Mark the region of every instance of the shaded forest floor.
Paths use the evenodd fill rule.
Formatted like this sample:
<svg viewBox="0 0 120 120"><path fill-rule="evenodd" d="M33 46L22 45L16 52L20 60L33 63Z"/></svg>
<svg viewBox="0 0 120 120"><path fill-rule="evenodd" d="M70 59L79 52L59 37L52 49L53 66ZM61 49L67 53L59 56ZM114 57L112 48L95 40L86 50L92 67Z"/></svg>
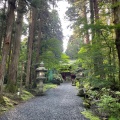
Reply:
<svg viewBox="0 0 120 120"><path fill-rule="evenodd" d="M7 112L1 116L0 115L0 119L5 120L9 119L12 120L87 120L81 113L84 109L84 107L82 103L82 99L81 98L77 96L77 92L78 92L76 88L71 85L71 83L62 83L61 85L54 89L52 89L46 92L44 96L39 97L39 96L34 98L34 99L29 100L29 101L22 104L16 107L8 112Z"/></svg>
<svg viewBox="0 0 120 120"><path fill-rule="evenodd" d="M0 115L14 107L19 104L27 101L30 99L34 98L37 90L38 88L35 89L31 91L32 90L28 90L24 88L23 88L21 96L18 91L16 94L15 94L4 92L3 97L0 101ZM44 90L43 91L45 92L50 89L52 88L56 88L57 86L57 85L49 83L48 84L44 84Z"/></svg>

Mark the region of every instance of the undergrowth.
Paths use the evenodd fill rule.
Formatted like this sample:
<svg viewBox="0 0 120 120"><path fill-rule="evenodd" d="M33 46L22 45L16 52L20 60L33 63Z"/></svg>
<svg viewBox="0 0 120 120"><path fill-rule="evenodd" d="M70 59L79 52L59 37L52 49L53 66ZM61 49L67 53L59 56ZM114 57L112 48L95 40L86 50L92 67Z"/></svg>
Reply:
<svg viewBox="0 0 120 120"><path fill-rule="evenodd" d="M14 105L17 105L22 102L26 101L34 97L36 95L32 93L31 92L26 90L27 89L23 89L22 92L22 94L21 95L17 94L20 92L14 93L16 94L8 93L4 93L4 95L0 97L0 114L4 113L4 112L9 110L14 107L16 106ZM57 86L57 85L49 83L45 84L44 85L43 92L44 90L44 92L52 88L56 88Z"/></svg>
<svg viewBox="0 0 120 120"><path fill-rule="evenodd" d="M93 114L93 113L87 110L81 112L84 116L90 120L100 120L99 117L98 117L94 115Z"/></svg>

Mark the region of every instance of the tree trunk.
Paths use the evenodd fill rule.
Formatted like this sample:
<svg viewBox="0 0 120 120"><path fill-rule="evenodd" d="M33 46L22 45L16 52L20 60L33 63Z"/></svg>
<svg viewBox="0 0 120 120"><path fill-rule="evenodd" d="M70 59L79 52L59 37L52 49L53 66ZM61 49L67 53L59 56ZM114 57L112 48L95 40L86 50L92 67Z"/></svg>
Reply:
<svg viewBox="0 0 120 120"><path fill-rule="evenodd" d="M40 53L40 49L41 37L41 28L42 20L40 20L38 24L39 24L39 28L38 35L37 45L36 58L36 63L40 62L39 61L39 59L40 55L39 57Z"/></svg>
<svg viewBox="0 0 120 120"><path fill-rule="evenodd" d="M94 24L94 11L93 4L93 0L89 0L90 6L90 24ZM92 28L91 31L92 34L91 35L91 40L93 40L94 36L94 32Z"/></svg>
<svg viewBox="0 0 120 120"><path fill-rule="evenodd" d="M89 0L90 6L90 16L91 24L94 24L94 13L93 4L93 0Z"/></svg>
<svg viewBox="0 0 120 120"><path fill-rule="evenodd" d="M16 89L12 89L13 91L10 90L9 88L12 88L10 87L9 86L13 86L12 87L16 88L15 85L16 87L17 73L19 59L20 47L21 38L22 30L23 16L24 12L25 4L24 0L19 0L18 6L16 25L14 41L13 52L11 57L11 61L10 66L9 73L8 88L9 91L14 92L15 92Z"/></svg>
<svg viewBox="0 0 120 120"><path fill-rule="evenodd" d="M103 64L103 57L101 51L101 44L100 44L99 43L102 43L100 41L100 31L101 30L97 29L92 31L93 35L93 39L92 42L94 46L95 50L94 55L94 59L93 57L94 61L94 72L95 76L100 76L100 80L101 79L105 78L105 76ZM97 21L99 21L99 13L98 4L98 0L93 0L93 5L92 6L94 10L94 21L91 21L95 24L97 24ZM99 44L99 47L98 45L98 44Z"/></svg>
<svg viewBox="0 0 120 120"><path fill-rule="evenodd" d="M37 44L36 55L36 61L35 59L36 64L40 63L39 62L40 54L40 50L41 36L41 28L42 22L41 18L38 22L39 29L38 34ZM33 79L34 77L34 82L33 87L36 87L37 86L36 79L36 71L35 71L38 66L36 65L34 67L34 72L33 70L34 75Z"/></svg>
<svg viewBox="0 0 120 120"><path fill-rule="evenodd" d="M94 8L94 14L95 12L94 16L95 14L95 19L96 21L99 20L99 15L98 4L98 0L93 0Z"/></svg>
<svg viewBox="0 0 120 120"><path fill-rule="evenodd" d="M114 19L113 23L116 25L119 25L120 23L120 13L119 15L120 9L120 5L118 4L120 1L118 0L112 0L113 6L114 6L113 9ZM118 55L118 59L119 63L118 62L119 70L119 76L118 80L119 78L118 84L119 82L119 90L120 88L120 28L115 27L117 28L115 29L116 37L115 42Z"/></svg>
<svg viewBox="0 0 120 120"><path fill-rule="evenodd" d="M117 67L115 66L117 66L116 62L117 64L116 59L116 50L115 52L116 49L114 45L112 48L112 57L113 55L112 59L114 68L116 69ZM113 82L115 83L116 82L115 79L116 79L115 76L115 72L113 72Z"/></svg>
<svg viewBox="0 0 120 120"><path fill-rule="evenodd" d="M32 7L32 10L30 12L30 21L29 30L29 34L28 47L28 52L27 65L27 69L26 82L26 87L30 87L29 86L30 79L29 81L30 77L30 74L31 62L32 51L32 47L34 36L35 20L36 20L36 8Z"/></svg>
<svg viewBox="0 0 120 120"><path fill-rule="evenodd" d="M8 7L9 5L8 15L6 23L7 28L6 29L6 34L4 42L2 54L2 58L0 68L0 92L2 95L3 86L5 71L6 63L7 59L7 56L9 52L9 48L11 40L12 27L14 19L14 15L15 5L16 0L8 0Z"/></svg>
<svg viewBox="0 0 120 120"><path fill-rule="evenodd" d="M87 44L89 43L89 34L88 29L86 29L85 38L85 42L84 40L85 44ZM85 24L88 25L87 16L86 7L86 3L84 6L84 14L85 20Z"/></svg>
<svg viewBox="0 0 120 120"><path fill-rule="evenodd" d="M5 17L6 11L5 13L6 7L6 1L5 1L3 11L2 13L4 17L3 19L2 17L1 24L0 30L1 28L0 33L0 57L2 52L2 47L3 39L5 36L5 19L6 21Z"/></svg>

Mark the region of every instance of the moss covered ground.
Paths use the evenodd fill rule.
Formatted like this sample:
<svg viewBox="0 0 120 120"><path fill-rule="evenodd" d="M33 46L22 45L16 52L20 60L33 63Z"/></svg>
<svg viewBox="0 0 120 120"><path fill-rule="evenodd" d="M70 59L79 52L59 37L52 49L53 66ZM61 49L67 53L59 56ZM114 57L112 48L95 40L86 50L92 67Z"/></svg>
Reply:
<svg viewBox="0 0 120 120"><path fill-rule="evenodd" d="M81 112L84 116L90 120L100 120L100 118L94 115L91 111L86 110Z"/></svg>
<svg viewBox="0 0 120 120"><path fill-rule="evenodd" d="M4 93L3 96L0 97L0 114L4 113L4 112L9 110L22 102L24 102L36 96L35 95L35 94L32 93L25 89L24 90L23 88L22 93L23 94L19 95L19 92L14 94L10 93ZM43 87L44 92L45 92L50 89L52 88L56 88L57 86L57 85L49 83L45 84L44 85L44 89Z"/></svg>

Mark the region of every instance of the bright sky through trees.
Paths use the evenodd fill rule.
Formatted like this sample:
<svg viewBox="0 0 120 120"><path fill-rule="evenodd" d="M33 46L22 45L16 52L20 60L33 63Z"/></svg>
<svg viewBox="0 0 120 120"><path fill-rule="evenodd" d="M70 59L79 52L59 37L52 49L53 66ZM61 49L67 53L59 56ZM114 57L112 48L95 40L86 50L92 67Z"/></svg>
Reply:
<svg viewBox="0 0 120 120"><path fill-rule="evenodd" d="M62 26L64 38L63 41L63 47L64 51L63 51L64 53L67 47L67 44L70 36L72 33L72 31L69 26L70 24L70 22L64 17L66 16L65 13L70 5L69 5L67 1L63 0L64 1L59 1L57 5L58 5L57 9L58 11Z"/></svg>

